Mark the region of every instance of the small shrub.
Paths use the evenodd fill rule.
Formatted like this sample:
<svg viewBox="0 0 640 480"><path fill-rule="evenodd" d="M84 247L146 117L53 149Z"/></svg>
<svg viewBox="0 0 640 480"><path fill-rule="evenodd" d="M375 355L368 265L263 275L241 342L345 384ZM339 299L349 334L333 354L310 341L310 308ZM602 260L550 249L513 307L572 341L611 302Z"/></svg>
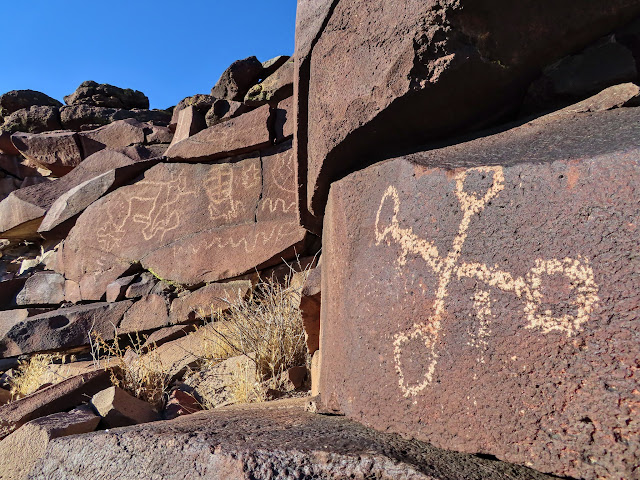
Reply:
<svg viewBox="0 0 640 480"><path fill-rule="evenodd" d="M20 361L19 366L14 371L13 377L10 380L10 391L13 401L35 392L43 385L41 380L51 365L60 360L64 362L65 358L61 355L57 354L37 354L32 356L26 361Z"/></svg>

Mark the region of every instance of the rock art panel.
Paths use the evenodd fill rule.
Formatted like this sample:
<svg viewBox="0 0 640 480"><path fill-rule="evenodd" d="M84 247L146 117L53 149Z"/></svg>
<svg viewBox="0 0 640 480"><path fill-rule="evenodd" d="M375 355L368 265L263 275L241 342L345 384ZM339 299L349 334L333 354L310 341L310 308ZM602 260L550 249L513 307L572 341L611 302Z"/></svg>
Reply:
<svg viewBox="0 0 640 480"><path fill-rule="evenodd" d="M639 453L640 426L633 413L638 406L637 342L639 293L634 286L640 267L633 259L638 241L640 153L633 139L638 136L637 112L625 109L595 115L551 119L465 144L391 160L351 175L333 185L325 219L323 260L320 394L324 405L380 429L411 435L450 450L489 454L545 472L575 478L633 477L632 466Z"/></svg>
<svg viewBox="0 0 640 480"><path fill-rule="evenodd" d="M585 46L618 27L623 26L640 13L640 6L626 1L609 2L604 9L601 2L591 1L578 5L573 1L547 2L529 1L512 4L501 1L482 1L420 0L392 3L379 0L371 2L338 0L333 2L299 2L296 46L298 95L307 95L308 101L298 100L298 122L306 131L298 140L306 143L299 152L303 165L308 165L307 184L308 205L313 215L322 216L331 182L355 169L423 145L428 141L465 130L477 129L493 123L518 108L530 80L543 67ZM474 88L467 88L470 77ZM308 86L300 87L300 82L308 82Z"/></svg>
<svg viewBox="0 0 640 480"><path fill-rule="evenodd" d="M289 188L290 179L278 175L287 173L286 152L277 149L265 153L265 175L259 153L231 163L213 165L197 164L160 164L146 172L143 179L132 185L123 187L95 202L81 215L66 241L63 251L66 278L80 284L82 298L97 300L102 297L108 284L117 279L134 263L140 263L160 278L192 286L241 274L281 254L303 239L304 234L297 224L296 209L290 206L291 199L279 185ZM269 199L272 208L263 208Z"/></svg>

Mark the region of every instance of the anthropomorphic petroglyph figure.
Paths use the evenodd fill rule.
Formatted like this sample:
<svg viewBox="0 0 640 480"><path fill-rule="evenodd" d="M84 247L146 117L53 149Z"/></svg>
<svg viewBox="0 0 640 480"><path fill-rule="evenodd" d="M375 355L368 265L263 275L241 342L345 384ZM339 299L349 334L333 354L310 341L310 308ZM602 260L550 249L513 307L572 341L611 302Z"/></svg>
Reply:
<svg viewBox="0 0 640 480"><path fill-rule="evenodd" d="M400 269L406 265L408 253L420 256L438 277L438 283L435 291L434 314L423 322L416 323L409 331L396 334L394 342L394 358L399 379L399 385L405 397L415 396L432 383L437 363L438 355L436 347L442 327L443 316L452 278L472 278L505 292L511 292L525 301L523 315L527 321L526 329L539 329L544 334L554 331L560 331L570 336L580 331L582 325L587 322L598 300L598 287L588 260L581 257L549 260L537 259L534 266L525 277L517 277L494 266L459 261L467 237L469 225L475 215L479 214L504 188L504 178L502 166L471 168L457 175L455 193L462 210L463 216L451 249L446 256L442 256L433 242L421 238L410 228L401 227L398 219L401 203L397 189L391 185L384 193L376 217L375 234L376 244L397 245L400 249L397 262ZM545 278L553 275L563 275L568 279L576 314L554 317L551 311L542 311L543 295L541 291ZM478 326L469 343L478 349L486 350L490 333L492 299L489 291L479 289L475 293L473 303ZM420 381L411 383L405 377L403 367L403 350L409 342L417 342L423 346L426 359L424 376ZM465 191L464 182L471 171L492 177L491 185L482 197ZM383 213L392 211L390 220L385 223ZM481 352L479 361L485 360Z"/></svg>

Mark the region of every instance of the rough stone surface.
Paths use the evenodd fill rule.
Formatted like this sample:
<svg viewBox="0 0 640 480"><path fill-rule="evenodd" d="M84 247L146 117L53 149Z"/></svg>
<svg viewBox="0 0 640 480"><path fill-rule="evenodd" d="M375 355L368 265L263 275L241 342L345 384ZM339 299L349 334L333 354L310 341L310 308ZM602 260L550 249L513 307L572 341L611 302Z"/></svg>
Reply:
<svg viewBox="0 0 640 480"><path fill-rule="evenodd" d="M26 480L37 463L44 455L50 441L55 438L92 432L98 425L100 419L87 405L75 409L70 412L66 412L49 415L29 422L24 425L0 442L0 478L15 480Z"/></svg>
<svg viewBox="0 0 640 480"><path fill-rule="evenodd" d="M170 127L175 128L178 122L180 112L185 109L191 106L195 108L197 111L203 115L207 113L217 99L209 95L201 94L196 94L196 95L184 98L174 107Z"/></svg>
<svg viewBox="0 0 640 480"><path fill-rule="evenodd" d="M0 406L8 403L11 401L12 397L11 392L3 388L0 388Z"/></svg>
<svg viewBox="0 0 640 480"><path fill-rule="evenodd" d="M127 110L117 108L103 107L81 104L82 105L67 106L60 108L60 122L64 128L77 131L82 130L88 126L94 128L120 120L129 119L135 119L141 122L152 122L155 124L167 126L171 119L171 113L164 110L145 110L141 109Z"/></svg>
<svg viewBox="0 0 640 480"><path fill-rule="evenodd" d="M542 471L573 478L632 478L640 449L640 426L634 413L638 405L637 345L639 292L636 286L640 266L634 257L638 242L640 172L638 143L640 110L619 109L602 113L547 117L505 132L466 143L391 160L353 174L332 186L323 235L322 310L320 394L324 405L377 428L410 435L451 450L488 454Z"/></svg>
<svg viewBox="0 0 640 480"><path fill-rule="evenodd" d="M280 143L294 136L293 107L293 99L289 98L279 103L275 109L274 130L274 135L276 143Z"/></svg>
<svg viewBox="0 0 640 480"><path fill-rule="evenodd" d="M315 351L319 349L320 329L321 291L321 267L316 267L309 272L301 292L301 299L300 306L305 333L308 353L312 356Z"/></svg>
<svg viewBox="0 0 640 480"><path fill-rule="evenodd" d="M23 180L28 177L35 177L39 176L37 170L31 166L26 165L21 156L0 154L0 169L19 179Z"/></svg>
<svg viewBox="0 0 640 480"><path fill-rule="evenodd" d="M64 277L80 284L83 299L101 299L108 285L127 271L137 261L159 278L191 286L238 276L273 259L290 258L290 248L305 239L305 231L297 225L295 205L292 209L284 190L282 197L271 196L271 192L280 192L280 187L269 185L272 181L267 172L270 163L278 164L279 155L265 156L263 178L260 158L252 157L229 164L212 165L198 164L160 164L145 172L144 179L132 185L123 187L95 202L83 212L63 246ZM90 286L92 291L85 294L84 285Z"/></svg>
<svg viewBox="0 0 640 480"><path fill-rule="evenodd" d="M106 291L106 302L115 302L124 299L126 291L129 286L134 280L137 277L134 275L122 277L116 280L108 285Z"/></svg>
<svg viewBox="0 0 640 480"><path fill-rule="evenodd" d="M52 441L42 462L34 473L35 478L56 480L62 476L69 480L92 478L119 480L138 479L141 471L153 471L160 479L193 480L204 477L214 479L270 479L285 472L289 478L310 479L376 478L382 480L485 480L540 480L550 478L527 469L467 455L439 450L424 443L407 441L393 435L379 433L342 418L316 415L304 411L302 402L282 401L259 405L233 407L198 413L174 420L85 435L79 438L69 437ZM127 468L122 467L122 458L127 458Z"/></svg>
<svg viewBox="0 0 640 480"><path fill-rule="evenodd" d="M271 114L269 106L266 105L257 109L208 128L180 142L172 144L165 155L172 160L185 160L194 161L219 159L259 149L271 144L269 125Z"/></svg>
<svg viewBox="0 0 640 480"><path fill-rule="evenodd" d="M38 272L28 278L23 289L17 294L16 301L17 305L56 305L64 302L64 288L65 280L63 276L54 272Z"/></svg>
<svg viewBox="0 0 640 480"><path fill-rule="evenodd" d="M177 122L175 134L172 140L172 145L186 139L194 135L207 127L204 114L199 111L193 106L188 106L180 111Z"/></svg>
<svg viewBox="0 0 640 480"><path fill-rule="evenodd" d="M27 278L13 278L13 279L2 281L0 283L0 310L5 310L11 308L13 308L17 305L15 301L16 296L24 286Z"/></svg>
<svg viewBox="0 0 640 480"><path fill-rule="evenodd" d="M138 424L143 423L152 422L160 419L158 413L153 410L150 404L134 397L118 387L113 386L94 395L90 402L92 406L102 418L102 423L109 428L113 428Z"/></svg>
<svg viewBox="0 0 640 480"><path fill-rule="evenodd" d="M123 182L135 177L142 171L157 162L152 160L148 164L146 158L140 157L138 150L126 150L131 156L116 151L104 150L87 158L70 173L55 181L23 188L12 193L7 198L0 202L0 238L5 238L22 240L34 238L44 216L56 200L68 191L81 184L112 169L118 169L117 176Z"/></svg>
<svg viewBox="0 0 640 480"><path fill-rule="evenodd" d="M183 325L176 325L159 329L150 334L142 346L143 350L153 347L154 348L171 341L176 340L194 331L195 326Z"/></svg>
<svg viewBox="0 0 640 480"><path fill-rule="evenodd" d="M248 294L252 287L251 281L246 280L239 280L226 283L212 283L193 292L186 293L172 301L170 312L170 322L174 324L189 323L210 318L213 313L220 309L225 310L235 301L239 298L243 298Z"/></svg>
<svg viewBox="0 0 640 480"><path fill-rule="evenodd" d="M110 384L109 373L105 370L99 370L77 376L40 390L28 396L6 405L0 406L0 439L4 438L29 421L52 414L70 410L86 401L87 397L106 389Z"/></svg>
<svg viewBox="0 0 640 480"><path fill-rule="evenodd" d="M582 48L640 14L640 4L625 0L603 3L593 0L578 4L571 0L541 2L530 0L524 2L429 0L389 3L383 0L364 2L341 0L330 2L299 2L295 54L301 83L309 81L308 93L298 88L298 95L307 95L308 105L298 103L299 128L308 128L308 138L301 136L298 141L306 143L300 161L307 170L307 201L313 214L322 216L331 182L357 168L419 146L435 138L465 129L476 129L495 122L516 110L532 76L548 64ZM467 88L470 77L474 88Z"/></svg>
<svg viewBox="0 0 640 480"><path fill-rule="evenodd" d="M210 127L227 120L243 114L251 110L252 109L242 102L239 102L227 100L217 99L207 113L205 118L207 126Z"/></svg>
<svg viewBox="0 0 640 480"><path fill-rule="evenodd" d="M0 340L0 356L5 357L14 356L28 353L88 345L90 331L99 334L106 340L113 338L114 332L114 325L118 326L122 318L131 305L131 300L115 303L97 303L63 308L33 316L14 324L4 332Z"/></svg>
<svg viewBox="0 0 640 480"><path fill-rule="evenodd" d="M168 306L167 300L163 296L151 294L144 297L136 302L126 313L119 327L119 332L123 334L126 333L144 331L165 327L169 325Z"/></svg>
<svg viewBox="0 0 640 480"><path fill-rule="evenodd" d="M283 65L275 72L260 83L252 87L245 96L244 103L251 106L259 106L271 102L278 102L293 95L294 60L290 60Z"/></svg>
<svg viewBox="0 0 640 480"><path fill-rule="evenodd" d="M232 63L230 67L225 71L211 91L211 96L220 99L242 101L248 90L258 82L263 72L262 63L258 61L256 57L249 57L243 60L238 60Z"/></svg>
<svg viewBox="0 0 640 480"><path fill-rule="evenodd" d="M126 298L139 298L147 295L151 292L158 282L158 279L148 272L143 272L135 281L130 284L126 290L125 295Z"/></svg>
<svg viewBox="0 0 640 480"><path fill-rule="evenodd" d="M86 105L127 109L149 109L149 100L142 92L130 89L125 89L107 84L99 84L94 81L84 81L76 90L73 94L63 97L67 105Z"/></svg>
<svg viewBox="0 0 640 480"><path fill-rule="evenodd" d="M189 415L204 409L196 399L196 398L189 393L176 388L170 393L168 401L163 413L163 419L168 420L176 418L180 416Z"/></svg>
<svg viewBox="0 0 640 480"><path fill-rule="evenodd" d="M62 176L68 173L81 162L83 158L78 141L77 135L73 132L54 132L52 133L29 134L27 133L14 133L11 138L17 149L28 159L31 164L50 170L55 176Z"/></svg>
<svg viewBox="0 0 640 480"><path fill-rule="evenodd" d="M4 118L4 122L0 128L4 132L10 133L21 132L32 133L34 134L62 129L59 112L57 107L43 106L34 106L27 109L21 109ZM11 153L9 150L4 153Z"/></svg>
<svg viewBox="0 0 640 480"><path fill-rule="evenodd" d="M145 127L149 128L150 124L144 124L134 119L126 119L117 121L105 126L92 130L79 133L78 137L85 157L89 156L105 148L109 148L114 150L132 145L141 144L145 143Z"/></svg>
<svg viewBox="0 0 640 480"><path fill-rule="evenodd" d="M0 95L0 117L5 117L21 109L27 109L33 106L46 106L61 107L62 103L52 98L41 92L30 90L14 90Z"/></svg>
<svg viewBox="0 0 640 480"><path fill-rule="evenodd" d="M274 73L290 59L290 56L282 55L273 58L262 63L263 70L262 75L263 79L267 78Z"/></svg>

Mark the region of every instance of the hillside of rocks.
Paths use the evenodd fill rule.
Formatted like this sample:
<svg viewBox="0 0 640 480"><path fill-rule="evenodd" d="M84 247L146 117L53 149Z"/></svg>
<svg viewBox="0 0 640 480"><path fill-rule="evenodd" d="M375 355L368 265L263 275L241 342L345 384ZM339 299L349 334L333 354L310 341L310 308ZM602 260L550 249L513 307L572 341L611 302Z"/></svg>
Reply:
<svg viewBox="0 0 640 480"><path fill-rule="evenodd" d="M272 59L243 58L230 65L207 93L191 93L170 110L151 110L145 93L88 80L59 102L43 92L20 90L0 94L0 479L232 478L633 479L640 476L640 317L640 1L470 1L298 0L294 51ZM278 330L279 337L263 349L250 342Z"/></svg>

